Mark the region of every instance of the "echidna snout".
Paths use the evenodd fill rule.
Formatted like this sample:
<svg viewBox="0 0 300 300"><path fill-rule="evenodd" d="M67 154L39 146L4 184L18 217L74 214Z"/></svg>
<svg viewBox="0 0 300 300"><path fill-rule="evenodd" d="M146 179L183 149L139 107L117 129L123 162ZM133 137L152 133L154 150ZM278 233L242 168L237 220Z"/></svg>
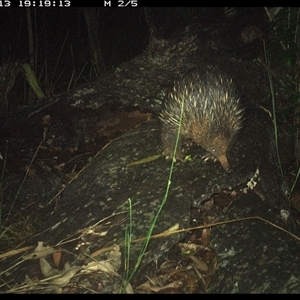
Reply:
<svg viewBox="0 0 300 300"><path fill-rule="evenodd" d="M224 155L221 155L218 157L217 158L221 164L225 171L229 172L230 170L230 166L227 158L226 155L222 154Z"/></svg>

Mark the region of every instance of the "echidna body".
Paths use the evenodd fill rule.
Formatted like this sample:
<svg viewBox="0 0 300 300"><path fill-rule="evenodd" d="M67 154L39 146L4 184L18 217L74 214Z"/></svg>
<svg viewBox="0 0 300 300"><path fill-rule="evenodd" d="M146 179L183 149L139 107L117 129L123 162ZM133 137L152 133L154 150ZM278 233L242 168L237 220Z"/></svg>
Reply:
<svg viewBox="0 0 300 300"><path fill-rule="evenodd" d="M162 140L164 148L164 154L167 159L172 158L176 141L177 134L180 126L180 137L176 154L176 159L182 159L181 155L182 139L190 139L203 148L214 157L218 159L225 170L229 171L230 168L226 153L231 142L238 130L242 127L243 109L241 108L234 84L230 78L213 67L208 67L198 70L191 70L180 76L175 82L173 87L168 95L164 106L160 114L160 119L162 123Z"/></svg>

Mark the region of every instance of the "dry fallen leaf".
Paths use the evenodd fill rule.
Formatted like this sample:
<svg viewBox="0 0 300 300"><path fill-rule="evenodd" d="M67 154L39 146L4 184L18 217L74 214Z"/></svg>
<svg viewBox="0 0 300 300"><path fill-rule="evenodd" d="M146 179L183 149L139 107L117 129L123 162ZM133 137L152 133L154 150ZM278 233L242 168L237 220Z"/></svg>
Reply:
<svg viewBox="0 0 300 300"><path fill-rule="evenodd" d="M207 272L208 270L208 268L207 263L200 258L197 257L193 255L188 256L191 258L194 264L194 267L203 272Z"/></svg>
<svg viewBox="0 0 300 300"><path fill-rule="evenodd" d="M95 260L87 264L84 268L83 272L86 271L100 271L117 276L119 276L117 273L121 265L121 255L120 248L118 245L114 245L112 250L110 251L108 255L107 260L97 261Z"/></svg>
<svg viewBox="0 0 300 300"><path fill-rule="evenodd" d="M43 242L38 242L38 244L36 248L35 247L34 252L31 253L23 256L23 259L27 260L34 259L38 259L44 257L53 253L57 251L58 250L53 248L49 246L44 247Z"/></svg>
<svg viewBox="0 0 300 300"><path fill-rule="evenodd" d="M201 244L203 245L207 245L209 244L209 240L210 234L211 232L209 228L204 228L202 231L201 240Z"/></svg>
<svg viewBox="0 0 300 300"><path fill-rule="evenodd" d="M58 251L52 254L53 260L54 263L56 267L59 267L61 260L62 256L62 252L60 251Z"/></svg>

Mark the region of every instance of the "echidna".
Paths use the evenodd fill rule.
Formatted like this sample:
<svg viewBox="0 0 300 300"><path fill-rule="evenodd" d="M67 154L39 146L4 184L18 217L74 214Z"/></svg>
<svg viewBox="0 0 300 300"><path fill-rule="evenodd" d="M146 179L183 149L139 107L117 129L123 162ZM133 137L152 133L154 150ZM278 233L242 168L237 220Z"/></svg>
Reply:
<svg viewBox="0 0 300 300"><path fill-rule="evenodd" d="M235 86L230 78L220 71L215 67L208 66L203 68L190 70L180 76L174 83L173 87L167 96L166 101L160 115L160 119L162 123L162 131L161 135L164 148L163 154L169 159L173 157L174 149L177 135L180 125L180 137L175 158L181 160L182 140L190 139L198 145L205 149L209 154L204 157L209 158L214 158L218 159L225 170L229 171L230 168L226 153L231 142L234 136L242 126L243 110L240 105Z"/></svg>

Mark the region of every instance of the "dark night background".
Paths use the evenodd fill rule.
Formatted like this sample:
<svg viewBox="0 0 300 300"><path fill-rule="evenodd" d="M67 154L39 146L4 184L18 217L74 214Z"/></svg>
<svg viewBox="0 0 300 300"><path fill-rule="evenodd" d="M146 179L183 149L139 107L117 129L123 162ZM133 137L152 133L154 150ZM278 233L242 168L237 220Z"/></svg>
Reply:
<svg viewBox="0 0 300 300"><path fill-rule="evenodd" d="M69 8L30 8L34 37L33 36L36 66L32 66L43 90L47 97L66 91L73 73L72 88L91 80L98 76L94 70L90 50L87 28L82 8L71 7ZM128 8L100 7L94 9L97 15L99 29L98 36L106 70L109 70L121 63L134 57L143 51L148 43L149 34L142 8ZM29 62L29 49L26 8L9 7L0 9L0 25L2 29L0 33L0 63L10 60L15 61ZM14 97L10 102L9 111L15 105L26 104L26 98L23 94L24 80L19 75L16 81L20 95Z"/></svg>

